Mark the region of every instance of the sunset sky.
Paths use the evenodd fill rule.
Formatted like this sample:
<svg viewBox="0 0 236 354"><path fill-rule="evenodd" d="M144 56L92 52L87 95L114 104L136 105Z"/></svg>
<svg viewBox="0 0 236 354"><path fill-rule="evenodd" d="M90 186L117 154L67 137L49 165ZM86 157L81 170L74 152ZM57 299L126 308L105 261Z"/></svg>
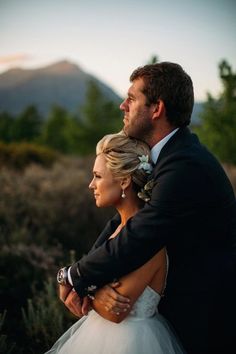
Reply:
<svg viewBox="0 0 236 354"><path fill-rule="evenodd" d="M158 55L160 61L171 61L180 63L193 79L196 99L205 100L207 90L216 96L221 89L217 66L221 59L226 58L236 72L236 0L178 0L174 1L158 0L121 0L117 1L103 0L0 0L0 72L14 67L37 68L60 60L67 59L77 64L84 70L94 75L110 86L119 94L124 96L129 85L129 76L135 68L146 63L152 55Z"/></svg>

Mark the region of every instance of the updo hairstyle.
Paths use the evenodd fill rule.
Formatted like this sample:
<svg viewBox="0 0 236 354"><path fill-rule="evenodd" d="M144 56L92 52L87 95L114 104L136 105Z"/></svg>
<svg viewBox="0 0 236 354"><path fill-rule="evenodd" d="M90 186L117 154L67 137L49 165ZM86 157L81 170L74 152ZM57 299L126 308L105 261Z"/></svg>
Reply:
<svg viewBox="0 0 236 354"><path fill-rule="evenodd" d="M131 176L134 191L137 193L143 188L147 181L148 175L146 171L142 168L139 168L140 164L140 160L139 157L144 156L148 156L148 161L150 164L150 150L147 144L141 141L129 137L122 132L115 134L110 134L103 137L98 143L96 149L96 155L104 154L106 159L106 165L111 172L114 178L122 178L126 177Z"/></svg>

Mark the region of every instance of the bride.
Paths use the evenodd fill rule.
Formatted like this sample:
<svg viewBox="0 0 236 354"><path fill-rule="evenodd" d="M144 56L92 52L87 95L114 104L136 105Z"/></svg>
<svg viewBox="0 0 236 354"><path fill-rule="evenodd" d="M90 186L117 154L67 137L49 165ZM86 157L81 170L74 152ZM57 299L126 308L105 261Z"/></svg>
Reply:
<svg viewBox="0 0 236 354"><path fill-rule="evenodd" d="M166 321L158 312L158 304L164 293L168 267L168 259L165 247L141 267L129 274L119 279L119 284L116 288L120 295L131 299L124 312L117 313L111 312L107 303L104 307L103 288L96 291L95 296L91 302L91 310L88 315L81 318L66 332L57 341L47 354L57 353L62 354L138 354L175 354L185 353L181 345ZM122 133L106 135L97 145L96 151L97 155L93 170L93 178L89 186L93 191L97 207L115 206L120 216L119 224L115 225L112 233L109 237L110 239L116 237L121 229L127 222L150 198L152 183L150 176L152 169L150 161L150 152L148 146L144 143L128 137ZM76 292L71 291L64 303L74 312L73 307L76 303L77 296Z"/></svg>

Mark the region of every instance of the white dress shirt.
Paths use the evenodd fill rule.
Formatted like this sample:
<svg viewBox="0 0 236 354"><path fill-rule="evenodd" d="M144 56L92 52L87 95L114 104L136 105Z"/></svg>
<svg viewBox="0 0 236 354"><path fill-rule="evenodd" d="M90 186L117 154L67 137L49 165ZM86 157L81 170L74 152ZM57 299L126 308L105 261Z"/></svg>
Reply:
<svg viewBox="0 0 236 354"><path fill-rule="evenodd" d="M156 164L158 158L161 151L161 150L168 141L179 129L180 128L177 128L174 130L166 136L155 145L154 146L151 150L151 158L154 164Z"/></svg>

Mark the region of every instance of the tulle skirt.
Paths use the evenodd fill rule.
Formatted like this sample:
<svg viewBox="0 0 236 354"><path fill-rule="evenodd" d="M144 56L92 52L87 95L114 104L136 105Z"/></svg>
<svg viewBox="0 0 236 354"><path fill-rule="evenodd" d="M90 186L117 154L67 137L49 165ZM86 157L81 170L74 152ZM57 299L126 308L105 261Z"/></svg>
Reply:
<svg viewBox="0 0 236 354"><path fill-rule="evenodd" d="M103 318L92 310L89 315L82 318L73 325L68 331L64 333L54 345L46 354L135 354L180 354L185 353L183 349L164 318L158 312L155 316L147 318L140 318L129 316L123 321L118 324L109 321Z"/></svg>

